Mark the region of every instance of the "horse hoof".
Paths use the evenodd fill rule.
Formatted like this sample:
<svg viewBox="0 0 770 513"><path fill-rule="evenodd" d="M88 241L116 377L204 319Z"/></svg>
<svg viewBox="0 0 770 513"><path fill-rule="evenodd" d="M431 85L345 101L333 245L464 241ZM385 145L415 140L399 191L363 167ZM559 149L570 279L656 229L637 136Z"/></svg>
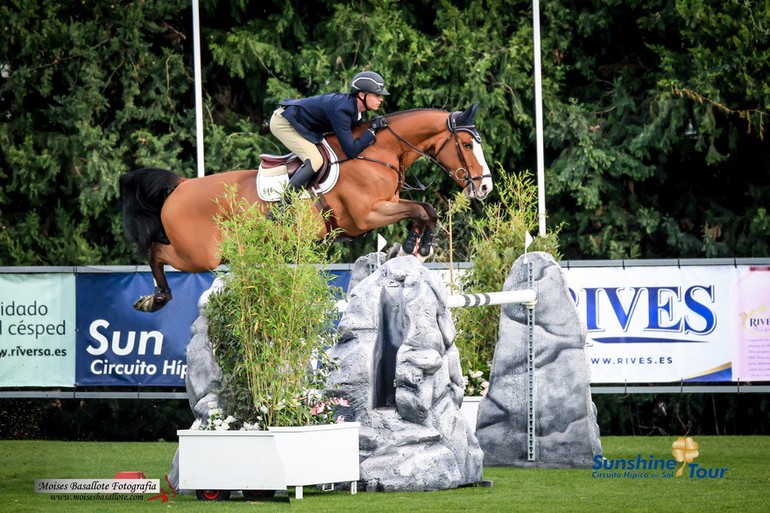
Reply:
<svg viewBox="0 0 770 513"><path fill-rule="evenodd" d="M159 311L164 305L165 307L166 302L158 303L155 300L153 295L141 296L134 304L133 307L137 311L149 313Z"/></svg>
<svg viewBox="0 0 770 513"><path fill-rule="evenodd" d="M405 256L403 255L402 254L403 250L401 244L396 242L391 247L386 256L386 260L391 260L389 259L395 258L399 256Z"/></svg>
<svg viewBox="0 0 770 513"><path fill-rule="evenodd" d="M422 263L426 262L429 259L434 255L433 247L431 246L429 251L427 255L423 255L423 252L422 247L418 255L416 255L419 261Z"/></svg>

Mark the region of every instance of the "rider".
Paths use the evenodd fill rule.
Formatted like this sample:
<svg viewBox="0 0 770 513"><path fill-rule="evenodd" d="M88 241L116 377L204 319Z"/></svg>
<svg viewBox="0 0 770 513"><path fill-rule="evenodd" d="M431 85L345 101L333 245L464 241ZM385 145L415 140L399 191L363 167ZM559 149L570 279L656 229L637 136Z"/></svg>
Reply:
<svg viewBox="0 0 770 513"><path fill-rule="evenodd" d="M381 106L384 96L389 95L383 77L374 71L366 71L356 74L350 84L349 94L332 93L300 99L286 99L280 102L270 121L270 132L303 161L290 180L287 187L294 190L301 189L322 166L323 158L316 146L323 139L323 134L333 132L337 137L341 147L347 158L353 158L375 141L375 133L387 126L387 120L382 116L378 116L373 119L369 128L356 139L352 133L352 128L361 121L362 114L369 110L376 111ZM288 195L284 194L282 202L286 202Z"/></svg>

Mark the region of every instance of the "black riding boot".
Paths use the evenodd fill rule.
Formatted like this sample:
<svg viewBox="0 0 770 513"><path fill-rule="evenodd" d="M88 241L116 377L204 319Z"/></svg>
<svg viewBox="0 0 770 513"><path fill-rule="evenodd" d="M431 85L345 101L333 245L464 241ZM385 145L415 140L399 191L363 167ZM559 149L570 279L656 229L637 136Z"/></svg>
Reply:
<svg viewBox="0 0 770 513"><path fill-rule="evenodd" d="M308 158L294 173L288 183L282 197L272 208L267 217L274 222L276 217L272 214L275 209L284 209L289 206L290 200L292 195L288 192L301 190L305 185L313 176L315 172Z"/></svg>

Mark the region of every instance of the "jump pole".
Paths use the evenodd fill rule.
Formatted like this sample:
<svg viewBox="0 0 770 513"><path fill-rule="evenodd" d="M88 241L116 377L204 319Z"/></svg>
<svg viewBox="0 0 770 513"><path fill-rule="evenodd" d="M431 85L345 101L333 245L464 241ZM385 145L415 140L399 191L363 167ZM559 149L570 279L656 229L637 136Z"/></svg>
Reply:
<svg viewBox="0 0 770 513"><path fill-rule="evenodd" d="M499 305L506 304L523 304L529 308L530 303L533 307L536 301L536 294L534 290L530 289L525 290L507 291L472 294L461 294L449 296L447 303L448 308L459 308L475 306Z"/></svg>
<svg viewBox="0 0 770 513"><path fill-rule="evenodd" d="M449 295L447 302L447 308L460 308L478 306L498 305L507 304L524 304L529 310L533 310L536 303L536 292L532 289L523 289L525 290L491 292L487 293L467 294ZM340 300L336 305L339 312L343 312L347 309L348 303L346 300Z"/></svg>

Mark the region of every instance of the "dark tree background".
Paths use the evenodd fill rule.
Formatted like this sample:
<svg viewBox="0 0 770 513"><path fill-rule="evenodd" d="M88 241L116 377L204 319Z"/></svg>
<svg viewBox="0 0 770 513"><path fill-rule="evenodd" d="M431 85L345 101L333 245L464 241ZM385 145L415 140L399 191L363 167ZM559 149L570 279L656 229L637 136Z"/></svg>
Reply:
<svg viewBox="0 0 770 513"><path fill-rule="evenodd" d="M770 111L770 5L767 1L651 0L541 2L546 204L551 228L561 225L560 242L564 259L765 256L770 239L770 151L764 130ZM166 167L186 176L195 176L195 128L191 2L186 0L128 2L11 0L0 7L0 265L140 264L122 236L117 187L119 174L140 166ZM207 173L258 166L259 152L285 152L266 130L268 117L281 98L345 90L352 75L363 69L376 69L386 77L391 93L384 110L391 112L418 107L461 109L480 99L483 105L477 119L490 165L521 173L535 171L532 2L528 1L340 1L294 2L200 0ZM415 167L415 177L433 187L408 197L443 204L455 191L427 162ZM352 261L364 250L362 244L349 246L345 261ZM405 227L399 225L382 233L399 238ZM456 261L466 256L461 235Z"/></svg>

